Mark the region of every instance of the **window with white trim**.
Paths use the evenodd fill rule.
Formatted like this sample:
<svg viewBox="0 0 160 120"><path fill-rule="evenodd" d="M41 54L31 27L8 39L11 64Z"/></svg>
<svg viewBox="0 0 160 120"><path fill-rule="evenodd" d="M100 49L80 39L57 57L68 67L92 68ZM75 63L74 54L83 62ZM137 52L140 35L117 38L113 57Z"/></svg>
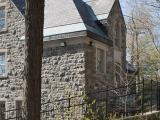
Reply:
<svg viewBox="0 0 160 120"><path fill-rule="evenodd" d="M5 76L6 72L5 65L6 61L5 52L0 52L0 76Z"/></svg>
<svg viewBox="0 0 160 120"><path fill-rule="evenodd" d="M4 29L5 29L6 23L6 16L5 13L6 15L5 11L5 7L0 7L0 31Z"/></svg>
<svg viewBox="0 0 160 120"><path fill-rule="evenodd" d="M16 120L21 120L22 118L22 101L21 100L17 100L16 103Z"/></svg>
<svg viewBox="0 0 160 120"><path fill-rule="evenodd" d="M97 48L96 51L96 69L98 73L105 73L105 53L103 49Z"/></svg>
<svg viewBox="0 0 160 120"><path fill-rule="evenodd" d="M5 120L5 101L0 101L0 120Z"/></svg>

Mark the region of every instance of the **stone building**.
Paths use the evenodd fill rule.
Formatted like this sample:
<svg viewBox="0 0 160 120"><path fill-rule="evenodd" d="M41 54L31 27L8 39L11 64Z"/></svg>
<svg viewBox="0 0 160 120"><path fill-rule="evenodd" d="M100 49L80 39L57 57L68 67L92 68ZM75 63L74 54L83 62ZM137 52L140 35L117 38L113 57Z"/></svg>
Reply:
<svg viewBox="0 0 160 120"><path fill-rule="evenodd" d="M44 52L42 70L42 102L53 101L56 99L62 99L69 96L83 95L84 93L88 93L98 89L104 89L108 86L114 86L119 77L124 75L121 70L117 75L115 69L119 66L125 70L126 29L119 1L117 0L46 0L45 6L44 39ZM18 108L20 107L23 100L24 86L24 78L23 80L24 72L24 30L25 26L24 17L24 0L0 0L0 111Z"/></svg>

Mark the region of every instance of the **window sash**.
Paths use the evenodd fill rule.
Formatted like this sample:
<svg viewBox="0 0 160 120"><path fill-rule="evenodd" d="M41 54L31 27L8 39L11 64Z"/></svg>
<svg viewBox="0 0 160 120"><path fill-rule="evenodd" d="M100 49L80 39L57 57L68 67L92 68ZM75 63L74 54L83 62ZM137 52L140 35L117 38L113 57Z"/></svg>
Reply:
<svg viewBox="0 0 160 120"><path fill-rule="evenodd" d="M4 75L5 73L5 65L0 65L0 75Z"/></svg>
<svg viewBox="0 0 160 120"><path fill-rule="evenodd" d="M5 102L4 101L0 101L0 120L4 120L5 118Z"/></svg>
<svg viewBox="0 0 160 120"><path fill-rule="evenodd" d="M5 53L0 53L0 75L4 75L6 71L5 68L5 64L6 60L5 62L6 57L5 59Z"/></svg>
<svg viewBox="0 0 160 120"><path fill-rule="evenodd" d="M5 7L1 7L0 10L0 30L4 29L5 28L6 20Z"/></svg>
<svg viewBox="0 0 160 120"><path fill-rule="evenodd" d="M19 100L17 101L16 102L16 120L21 120L22 118L22 102L23 101Z"/></svg>

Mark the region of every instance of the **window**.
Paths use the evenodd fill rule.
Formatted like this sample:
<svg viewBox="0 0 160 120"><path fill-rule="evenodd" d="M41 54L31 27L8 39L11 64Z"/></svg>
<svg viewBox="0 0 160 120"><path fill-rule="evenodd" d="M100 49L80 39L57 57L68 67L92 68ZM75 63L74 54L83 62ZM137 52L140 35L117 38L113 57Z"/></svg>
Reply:
<svg viewBox="0 0 160 120"><path fill-rule="evenodd" d="M21 120L22 118L22 101L21 100L17 100L16 103L16 120Z"/></svg>
<svg viewBox="0 0 160 120"><path fill-rule="evenodd" d="M0 54L0 76L4 76L6 72L5 69L5 52L1 53Z"/></svg>
<svg viewBox="0 0 160 120"><path fill-rule="evenodd" d="M121 25L120 27L119 23L116 24L116 30L115 28L116 33L115 44L116 47L120 48L121 46Z"/></svg>
<svg viewBox="0 0 160 120"><path fill-rule="evenodd" d="M105 56L104 52L105 54L104 50L97 48L96 55L96 68L97 72L102 73L106 72L105 71Z"/></svg>
<svg viewBox="0 0 160 120"><path fill-rule="evenodd" d="M115 46L119 47L119 29L117 28L116 32L115 45Z"/></svg>
<svg viewBox="0 0 160 120"><path fill-rule="evenodd" d="M0 120L5 120L5 102L4 101L0 101Z"/></svg>
<svg viewBox="0 0 160 120"><path fill-rule="evenodd" d="M6 20L5 17L5 7L0 7L0 31L4 29L5 29Z"/></svg>

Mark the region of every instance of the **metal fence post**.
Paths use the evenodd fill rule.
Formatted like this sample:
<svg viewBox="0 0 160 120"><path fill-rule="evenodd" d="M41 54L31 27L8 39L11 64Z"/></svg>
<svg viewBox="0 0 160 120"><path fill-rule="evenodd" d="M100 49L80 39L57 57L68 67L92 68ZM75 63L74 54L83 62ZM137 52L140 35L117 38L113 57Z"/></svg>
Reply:
<svg viewBox="0 0 160 120"><path fill-rule="evenodd" d="M157 79L156 90L156 100L157 98L156 103L157 104L156 109L158 110L159 96L158 93L158 81Z"/></svg>
<svg viewBox="0 0 160 120"><path fill-rule="evenodd" d="M70 94L69 92L68 104L68 111L70 111L70 106L71 108L70 101Z"/></svg>
<svg viewBox="0 0 160 120"><path fill-rule="evenodd" d="M142 107L141 105L142 109L141 111L143 116L144 111L144 79L143 77L142 88Z"/></svg>
<svg viewBox="0 0 160 120"><path fill-rule="evenodd" d="M108 87L107 85L106 96L106 117L108 117L108 98L109 96L108 97L109 93L108 95L109 90L108 92Z"/></svg>
<svg viewBox="0 0 160 120"><path fill-rule="evenodd" d="M157 81L157 110L160 110L160 86L158 80Z"/></svg>
<svg viewBox="0 0 160 120"><path fill-rule="evenodd" d="M151 84L150 88L151 86L150 91L150 105L151 109L150 109L152 113L152 90L153 80L151 80Z"/></svg>

